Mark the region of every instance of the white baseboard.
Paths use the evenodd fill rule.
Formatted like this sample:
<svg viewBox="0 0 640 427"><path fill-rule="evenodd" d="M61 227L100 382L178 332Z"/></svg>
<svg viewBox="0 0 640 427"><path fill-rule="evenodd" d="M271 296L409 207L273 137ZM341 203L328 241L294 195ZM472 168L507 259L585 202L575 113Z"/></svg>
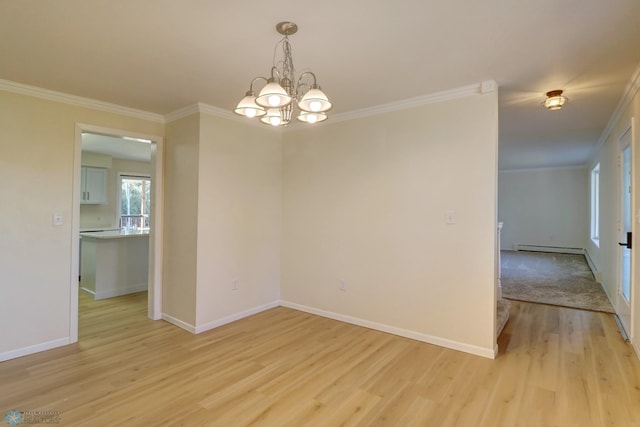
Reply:
<svg viewBox="0 0 640 427"><path fill-rule="evenodd" d="M636 342L633 340L631 340L632 347L634 348L637 358L640 359L640 347L637 342Z"/></svg>
<svg viewBox="0 0 640 427"><path fill-rule="evenodd" d="M497 346L490 348L486 348L459 342L443 338L421 333L367 320L303 305L287 301L280 300L280 305L289 308L328 318L392 334L443 347L468 353L492 359L496 357L498 351Z"/></svg>
<svg viewBox="0 0 640 427"><path fill-rule="evenodd" d="M123 295L140 292L148 290L148 283L140 283L142 284L133 285L125 288L117 289L106 290L94 292L94 299L97 300L105 299Z"/></svg>
<svg viewBox="0 0 640 427"><path fill-rule="evenodd" d="M557 253L574 254L584 254L585 250L582 248L560 247L539 245L538 245L514 244L514 250L517 251L545 252Z"/></svg>
<svg viewBox="0 0 640 427"><path fill-rule="evenodd" d="M202 325L195 326L169 315L165 313L163 313L161 318L166 321L185 330L194 334L198 334L235 321L279 306L281 302L277 301L273 301L273 302L259 306L240 312L206 323Z"/></svg>
<svg viewBox="0 0 640 427"><path fill-rule="evenodd" d="M174 325L194 334L195 334L195 326L174 317L165 313L162 313L161 318L161 319L166 321Z"/></svg>
<svg viewBox="0 0 640 427"><path fill-rule="evenodd" d="M190 324L165 313L161 314L162 319L193 334L197 334L276 307L281 306L344 322L432 344L492 359L496 357L498 350L497 345L493 348L485 348L430 335L346 315L285 301L273 301L273 302L256 307L218 319L196 327ZM10 351L0 354L0 362L70 344L69 337ZM634 347L639 354L638 348Z"/></svg>
<svg viewBox="0 0 640 427"><path fill-rule="evenodd" d="M90 297L95 299L95 292L92 290L82 287L80 287L80 291L84 294Z"/></svg>
<svg viewBox="0 0 640 427"><path fill-rule="evenodd" d="M596 266L591 257L588 250L585 249L584 254L587 261L587 263L593 274L595 279L598 283L602 284L602 272L598 271Z"/></svg>
<svg viewBox="0 0 640 427"><path fill-rule="evenodd" d="M276 301L259 306L237 313L200 325L196 326L195 333L198 334L232 322L279 306L281 302Z"/></svg>
<svg viewBox="0 0 640 427"><path fill-rule="evenodd" d="M2 353L0 353L0 362L24 356L59 347L66 345L71 344L71 341L69 337L65 337L67 338L63 338L42 343L13 350Z"/></svg>

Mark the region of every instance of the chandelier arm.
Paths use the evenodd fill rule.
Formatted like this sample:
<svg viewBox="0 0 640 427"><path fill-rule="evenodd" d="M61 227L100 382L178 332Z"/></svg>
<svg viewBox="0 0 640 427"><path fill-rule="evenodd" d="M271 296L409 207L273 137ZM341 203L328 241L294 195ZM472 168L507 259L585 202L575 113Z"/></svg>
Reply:
<svg viewBox="0 0 640 427"><path fill-rule="evenodd" d="M313 85L309 87L312 88L317 86L317 81L316 77L314 73L310 71L306 71L301 74L298 79L296 85L296 93L299 87L300 88L303 78L307 75L311 75L313 78Z"/></svg>
<svg viewBox="0 0 640 427"><path fill-rule="evenodd" d="M298 79L298 83L307 75L311 75L313 78L313 84L316 85L317 85L317 81L316 77L314 73L310 71L306 71L302 73Z"/></svg>
<svg viewBox="0 0 640 427"><path fill-rule="evenodd" d="M272 66L271 73L271 78L279 82L281 78L280 74L276 66Z"/></svg>
<svg viewBox="0 0 640 427"><path fill-rule="evenodd" d="M258 80L265 80L263 81L268 82L268 79L264 77L259 76L252 79L250 85L250 91L253 92L253 84Z"/></svg>

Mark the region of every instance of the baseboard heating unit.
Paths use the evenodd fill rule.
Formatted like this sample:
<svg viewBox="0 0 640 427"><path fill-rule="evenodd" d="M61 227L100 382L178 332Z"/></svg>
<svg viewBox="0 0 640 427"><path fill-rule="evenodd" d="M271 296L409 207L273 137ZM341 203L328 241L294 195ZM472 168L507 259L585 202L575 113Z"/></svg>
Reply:
<svg viewBox="0 0 640 427"><path fill-rule="evenodd" d="M570 254L578 254L582 255L586 252L583 248L561 247L550 246L534 245L514 244L514 250L517 251L543 252L561 253Z"/></svg>

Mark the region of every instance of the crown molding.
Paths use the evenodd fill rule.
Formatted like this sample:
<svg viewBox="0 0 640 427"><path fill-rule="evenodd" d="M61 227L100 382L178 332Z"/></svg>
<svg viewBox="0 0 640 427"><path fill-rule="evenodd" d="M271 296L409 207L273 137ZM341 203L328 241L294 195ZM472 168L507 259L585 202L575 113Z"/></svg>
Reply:
<svg viewBox="0 0 640 427"><path fill-rule="evenodd" d="M345 121L377 115L385 113L394 112L440 102L457 99L469 96L494 92L498 86L494 80L490 80L483 82L469 85L403 100L379 105L349 112L337 114L331 118L332 123Z"/></svg>
<svg viewBox="0 0 640 427"><path fill-rule="evenodd" d="M354 111L338 114L331 117L331 123L344 121L413 108L429 104L451 100L479 94L482 95L494 92L498 89L498 83L494 80L488 80L482 82L412 98ZM258 125L264 127L259 121L253 120L247 120L230 111L202 103L197 103L172 112L165 116L166 121L169 122L199 112L237 121L246 124ZM283 128L278 127L276 128L269 126L269 128L279 129L283 131L301 129L306 126L293 120L287 127ZM316 125L321 126L328 123L324 121Z"/></svg>
<svg viewBox="0 0 640 427"><path fill-rule="evenodd" d="M240 116L230 111L204 103L195 103L174 111L164 116L166 124L167 123L198 113L205 114L238 122L249 125L265 127L265 125L260 123L258 120L250 120Z"/></svg>
<svg viewBox="0 0 640 427"><path fill-rule="evenodd" d="M164 115L159 114L83 97L19 83L7 80L0 79L0 90L6 91L101 111L162 123L168 123L196 113L207 114L251 125L264 127L259 121L246 119L228 110L202 103L192 104ZM483 82L403 100L338 114L331 117L331 122L339 122L413 108L434 103L475 95L494 92L498 87L497 83L491 79ZM640 73L640 66L636 72L635 92L640 84L638 77ZM299 123L292 123L292 127L296 129L302 128ZM629 96L628 104L632 96Z"/></svg>
<svg viewBox="0 0 640 427"><path fill-rule="evenodd" d="M198 102L184 107L169 113L164 116L165 123L173 122L180 119L200 112Z"/></svg>
<svg viewBox="0 0 640 427"><path fill-rule="evenodd" d="M228 110L213 106L208 104L202 103L198 103L198 108L200 113L211 115L218 117L239 121L245 122L245 119L243 117Z"/></svg>
<svg viewBox="0 0 640 427"><path fill-rule="evenodd" d="M64 93L11 81L0 79L0 90L39 98L43 99L82 107L137 118L161 123L165 122L164 116L159 114L92 99Z"/></svg>
<svg viewBox="0 0 640 427"><path fill-rule="evenodd" d="M631 102L640 89L640 62L631 77L623 92L623 94L618 103L613 113L603 131L596 145L593 149L590 155L591 159L604 144L617 124L622 114Z"/></svg>

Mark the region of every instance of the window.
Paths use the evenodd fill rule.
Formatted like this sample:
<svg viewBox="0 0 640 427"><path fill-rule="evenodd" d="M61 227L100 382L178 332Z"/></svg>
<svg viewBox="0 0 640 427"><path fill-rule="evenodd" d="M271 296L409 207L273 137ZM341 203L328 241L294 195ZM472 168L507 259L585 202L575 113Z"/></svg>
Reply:
<svg viewBox="0 0 640 427"><path fill-rule="evenodd" d="M119 223L121 228L149 229L149 216L151 205L150 195L151 181L149 176L120 173L118 177L118 187L120 194Z"/></svg>
<svg viewBox="0 0 640 427"><path fill-rule="evenodd" d="M592 241L599 247L599 185L600 165L598 162L591 171L590 184L590 191L591 189L590 198L590 236Z"/></svg>

